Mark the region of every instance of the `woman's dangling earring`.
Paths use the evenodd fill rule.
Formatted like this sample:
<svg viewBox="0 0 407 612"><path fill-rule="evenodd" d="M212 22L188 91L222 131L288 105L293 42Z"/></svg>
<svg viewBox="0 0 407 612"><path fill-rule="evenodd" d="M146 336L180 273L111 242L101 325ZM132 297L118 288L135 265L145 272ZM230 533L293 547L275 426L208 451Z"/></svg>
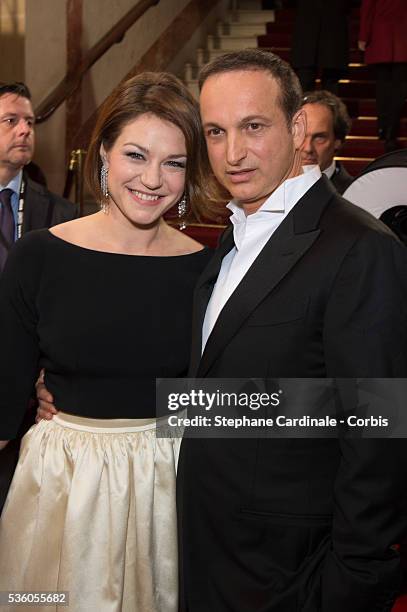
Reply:
<svg viewBox="0 0 407 612"><path fill-rule="evenodd" d="M101 201L100 208L102 212L106 214L108 213L109 206L108 197L109 199L108 184L108 170L107 166L103 162L100 172L100 186L103 200Z"/></svg>
<svg viewBox="0 0 407 612"><path fill-rule="evenodd" d="M179 229L182 230L186 229L187 226L185 220L185 216L187 212L187 203L186 194L184 193L181 199L178 203L178 215Z"/></svg>

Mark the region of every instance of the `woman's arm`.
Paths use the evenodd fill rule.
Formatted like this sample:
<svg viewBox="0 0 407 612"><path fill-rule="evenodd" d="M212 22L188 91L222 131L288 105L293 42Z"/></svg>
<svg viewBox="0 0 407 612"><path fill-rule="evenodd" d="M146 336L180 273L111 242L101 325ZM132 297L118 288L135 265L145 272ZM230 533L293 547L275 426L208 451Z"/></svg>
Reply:
<svg viewBox="0 0 407 612"><path fill-rule="evenodd" d="M40 232L30 232L24 236L12 247L0 280L0 336L1 340L0 363L0 439L4 441L12 439L16 436L28 406L34 384L37 377L40 352L37 331L39 317L38 308L38 296L43 266L43 244Z"/></svg>

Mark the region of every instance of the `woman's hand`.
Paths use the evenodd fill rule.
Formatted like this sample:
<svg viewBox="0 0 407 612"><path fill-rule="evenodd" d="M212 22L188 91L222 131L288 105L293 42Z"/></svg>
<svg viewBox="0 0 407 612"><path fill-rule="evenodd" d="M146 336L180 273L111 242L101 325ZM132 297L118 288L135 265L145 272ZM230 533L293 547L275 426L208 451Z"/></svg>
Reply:
<svg viewBox="0 0 407 612"><path fill-rule="evenodd" d="M36 423L43 419L50 420L53 418L53 415L59 413L53 404L53 397L46 387L44 383L44 370L41 370L40 375L35 386L36 386L37 397L39 404L37 411L36 419Z"/></svg>
<svg viewBox="0 0 407 612"><path fill-rule="evenodd" d="M0 441L0 451L5 448L6 445L8 444L9 440L4 440L6 441Z"/></svg>

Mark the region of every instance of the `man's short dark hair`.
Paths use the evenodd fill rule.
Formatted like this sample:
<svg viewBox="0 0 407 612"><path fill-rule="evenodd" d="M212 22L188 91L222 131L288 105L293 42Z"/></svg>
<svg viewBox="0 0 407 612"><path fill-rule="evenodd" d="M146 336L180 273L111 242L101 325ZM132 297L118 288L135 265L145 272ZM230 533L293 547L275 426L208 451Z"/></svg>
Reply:
<svg viewBox="0 0 407 612"><path fill-rule="evenodd" d="M28 87L23 82L1 83L0 81L0 97L7 94L14 94L17 96L26 98L31 101L31 93Z"/></svg>
<svg viewBox="0 0 407 612"><path fill-rule="evenodd" d="M326 106L331 111L333 118L333 127L336 140L344 141L350 130L352 122L345 105L342 100L332 93L326 90L317 90L304 93L302 104L315 104L317 103Z"/></svg>
<svg viewBox="0 0 407 612"><path fill-rule="evenodd" d="M201 70L199 76L199 88L202 89L203 84L210 76L226 72L255 70L268 72L280 83L280 93L279 97L281 108L287 120L287 123L290 124L295 114L301 108L302 90L298 78L289 64L276 55L268 51L257 49L247 49L239 51L233 51L219 56L204 66Z"/></svg>

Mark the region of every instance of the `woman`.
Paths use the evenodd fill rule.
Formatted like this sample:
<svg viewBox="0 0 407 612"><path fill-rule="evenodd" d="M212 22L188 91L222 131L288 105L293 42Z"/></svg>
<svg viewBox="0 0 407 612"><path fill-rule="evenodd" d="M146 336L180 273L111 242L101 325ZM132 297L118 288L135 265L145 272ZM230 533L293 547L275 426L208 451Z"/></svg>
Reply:
<svg viewBox="0 0 407 612"><path fill-rule="evenodd" d="M172 75L144 73L120 85L105 102L97 122L87 156L87 180L103 209L94 215L25 235L11 251L0 285L0 336L2 340L0 384L1 440L15 437L40 366L46 369L46 383L61 411L52 421L42 421L28 432L24 439L16 472L0 521L0 591L69 591L71 610L175 612L177 608L177 563L175 493L175 474L179 440L156 437L154 378L184 376L188 366L193 286L209 258L208 249L166 224L162 216L176 203L183 209L186 198L194 209L207 198L202 186L208 182L209 168L196 103L183 85Z"/></svg>
<svg viewBox="0 0 407 612"><path fill-rule="evenodd" d="M389 152L398 148L397 138L402 110L407 94L407 4L405 0L362 0L360 28L358 45L360 50L365 52L365 63L374 65L376 70L376 101L378 120L378 137L385 140L385 150Z"/></svg>

